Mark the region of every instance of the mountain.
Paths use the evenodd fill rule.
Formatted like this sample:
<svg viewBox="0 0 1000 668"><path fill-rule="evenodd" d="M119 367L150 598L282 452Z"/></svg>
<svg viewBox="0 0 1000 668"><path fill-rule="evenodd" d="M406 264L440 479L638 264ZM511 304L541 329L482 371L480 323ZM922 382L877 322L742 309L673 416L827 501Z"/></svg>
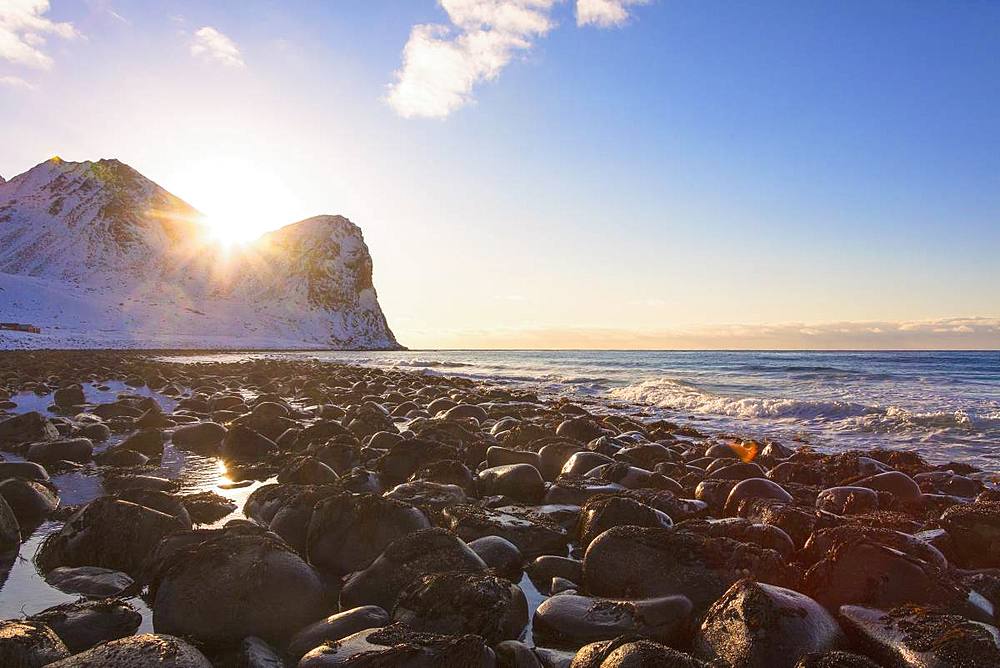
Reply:
<svg viewBox="0 0 1000 668"><path fill-rule="evenodd" d="M118 160L69 162L54 158L0 184L0 322L27 323L41 328L41 334L0 331L0 348L20 347L378 349L400 349L383 315L372 280L372 261L360 228L341 216L317 216L270 232L249 245L227 249L211 239L194 208Z"/></svg>

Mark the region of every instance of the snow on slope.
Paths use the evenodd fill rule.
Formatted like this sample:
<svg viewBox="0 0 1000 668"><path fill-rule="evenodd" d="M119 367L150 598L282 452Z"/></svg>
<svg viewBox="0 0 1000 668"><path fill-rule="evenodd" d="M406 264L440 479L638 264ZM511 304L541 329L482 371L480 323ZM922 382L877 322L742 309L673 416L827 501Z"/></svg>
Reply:
<svg viewBox="0 0 1000 668"><path fill-rule="evenodd" d="M42 327L42 334L0 331L0 348L29 347L229 348L399 348L379 306L372 282L372 262L359 228L343 217L320 216L286 226L232 253L208 239L194 209L119 161L72 163L52 159L0 185L0 322L25 322Z"/></svg>

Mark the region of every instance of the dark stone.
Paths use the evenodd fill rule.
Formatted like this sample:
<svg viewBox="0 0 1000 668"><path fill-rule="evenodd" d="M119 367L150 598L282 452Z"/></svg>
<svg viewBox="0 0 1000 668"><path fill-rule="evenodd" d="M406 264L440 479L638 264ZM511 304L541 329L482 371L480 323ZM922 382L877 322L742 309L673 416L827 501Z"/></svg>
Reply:
<svg viewBox="0 0 1000 668"><path fill-rule="evenodd" d="M383 609L377 606L362 606L338 613L309 625L297 632L289 642L288 653L293 659L297 660L310 651L327 642L335 642L361 631L386 626L391 622L390 615Z"/></svg>
<svg viewBox="0 0 1000 668"><path fill-rule="evenodd" d="M793 590L755 582L746 578L734 584L709 610L694 641L695 655L707 660L722 659L730 665L748 668L793 668L798 658L807 653L830 651L843 646L844 638L838 623L818 602Z"/></svg>
<svg viewBox="0 0 1000 668"><path fill-rule="evenodd" d="M306 553L309 562L326 573L341 575L365 569L394 541L413 532L430 527L430 523L421 511L407 504L378 496L343 493L328 497L315 505L308 528Z"/></svg>
<svg viewBox="0 0 1000 668"><path fill-rule="evenodd" d="M843 606L839 611L845 629L865 653L884 665L904 668L956 667L1000 666L999 630L988 624L977 623L959 615L945 614L938 610L912 605L907 605L886 611L856 606Z"/></svg>
<svg viewBox="0 0 1000 668"><path fill-rule="evenodd" d="M392 609L401 590L420 577L431 573L463 571L482 571L487 569L485 562L457 537L444 529L434 528L411 533L394 542L367 568L348 577L340 594L340 606L345 609L369 605L376 605L385 609Z"/></svg>
<svg viewBox="0 0 1000 668"><path fill-rule="evenodd" d="M538 607L533 620L533 630L536 640L547 646L570 648L575 649L584 644L602 640L611 640L621 635L630 635L647 638L668 644L682 643L686 639L693 605L685 596L670 596L650 599L630 600L601 599L569 594L561 594L547 599Z"/></svg>
<svg viewBox="0 0 1000 668"><path fill-rule="evenodd" d="M72 516L60 530L46 539L35 558L44 573L60 566L96 566L124 572L134 577L141 571L145 559L165 534L185 528L176 518L146 507L111 497L100 497L87 505Z"/></svg>
<svg viewBox="0 0 1000 668"><path fill-rule="evenodd" d="M49 665L50 668L136 668L155 665L159 668L213 668L211 664L200 651L190 644L179 638L162 634L144 634L114 640L94 647L89 650Z"/></svg>
<svg viewBox="0 0 1000 668"><path fill-rule="evenodd" d="M431 668L438 666L449 668L494 668L495 657L491 649L484 645L482 638L474 635L448 636L417 632L400 623L382 628L364 630L334 643L327 643L307 653L298 664L298 668L325 668L340 667L367 668L403 666L410 668Z"/></svg>
<svg viewBox="0 0 1000 668"><path fill-rule="evenodd" d="M55 606L30 616L27 620L47 624L60 638L72 654L84 651L101 643L130 636L139 628L143 617L124 600L109 598L89 601L83 600Z"/></svg>
<svg viewBox="0 0 1000 668"><path fill-rule="evenodd" d="M528 623L528 605L522 590L508 580L481 572L443 572L426 575L414 581L400 593L392 614L393 620L418 631L450 635L476 634L492 645L504 640L518 639Z"/></svg>
<svg viewBox="0 0 1000 668"><path fill-rule="evenodd" d="M314 570L282 542L265 536L224 532L208 540L176 550L158 570L153 584L155 589L152 606L154 627L159 631L178 635L212 646L235 645L248 636L256 636L268 641L283 642L304 626L322 617L330 610L321 580Z"/></svg>

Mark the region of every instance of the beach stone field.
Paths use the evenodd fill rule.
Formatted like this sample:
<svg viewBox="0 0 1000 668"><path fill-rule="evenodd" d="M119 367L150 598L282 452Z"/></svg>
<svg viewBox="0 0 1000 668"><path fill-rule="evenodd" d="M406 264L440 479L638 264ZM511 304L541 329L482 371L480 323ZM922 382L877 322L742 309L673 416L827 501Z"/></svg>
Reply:
<svg viewBox="0 0 1000 668"><path fill-rule="evenodd" d="M362 667L759 668L979 667L1000 665L1000 493L993 474L960 462L930 465L920 451L820 451L743 434L702 433L683 420L654 420L634 407L556 399L459 378L309 361L255 360L183 363L151 352L0 352L0 623L0 667Z"/></svg>

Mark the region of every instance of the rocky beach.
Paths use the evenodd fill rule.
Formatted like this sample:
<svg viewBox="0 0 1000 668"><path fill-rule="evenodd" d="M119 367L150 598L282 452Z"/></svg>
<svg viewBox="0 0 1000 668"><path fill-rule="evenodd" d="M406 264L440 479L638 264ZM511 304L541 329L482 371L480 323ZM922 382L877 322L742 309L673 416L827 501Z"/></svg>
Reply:
<svg viewBox="0 0 1000 668"><path fill-rule="evenodd" d="M326 667L341 666L752 667L983 666L1000 664L996 606L1000 603L1000 496L994 471L926 456L917 449L816 449L740 430L723 433L689 421L660 419L626 404L552 396L455 376L305 360L253 359L195 362L150 353L21 351L0 353L0 573L0 666Z"/></svg>

